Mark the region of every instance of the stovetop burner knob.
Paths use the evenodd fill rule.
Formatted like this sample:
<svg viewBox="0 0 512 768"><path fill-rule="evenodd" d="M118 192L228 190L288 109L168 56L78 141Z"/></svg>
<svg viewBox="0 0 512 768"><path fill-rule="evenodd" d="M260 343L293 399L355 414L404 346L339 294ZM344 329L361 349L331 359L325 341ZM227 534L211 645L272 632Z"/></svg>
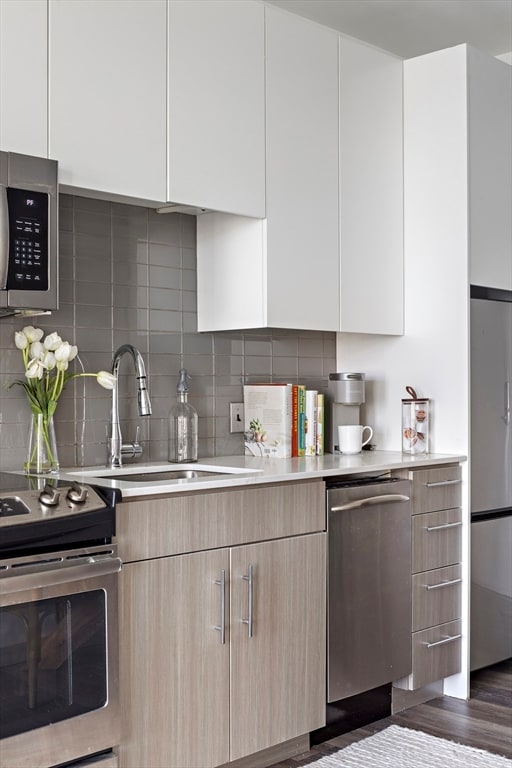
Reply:
<svg viewBox="0 0 512 768"><path fill-rule="evenodd" d="M81 485L75 481L68 490L67 494L67 498L74 503L84 503L86 500L88 495L88 491L87 487Z"/></svg>
<svg viewBox="0 0 512 768"><path fill-rule="evenodd" d="M60 494L55 487L45 484L44 490L40 493L39 498L40 503L46 506L57 506L60 498Z"/></svg>

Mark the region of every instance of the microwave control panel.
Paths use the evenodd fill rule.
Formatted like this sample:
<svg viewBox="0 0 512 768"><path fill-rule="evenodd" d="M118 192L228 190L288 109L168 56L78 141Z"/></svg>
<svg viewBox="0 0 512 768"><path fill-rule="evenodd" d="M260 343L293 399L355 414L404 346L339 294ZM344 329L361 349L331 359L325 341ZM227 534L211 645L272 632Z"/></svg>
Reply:
<svg viewBox="0 0 512 768"><path fill-rule="evenodd" d="M48 213L49 201L47 192L30 191L9 187L7 191L9 218L9 251L7 285L7 290L28 290L41 291L48 290L49 257L48 250Z"/></svg>

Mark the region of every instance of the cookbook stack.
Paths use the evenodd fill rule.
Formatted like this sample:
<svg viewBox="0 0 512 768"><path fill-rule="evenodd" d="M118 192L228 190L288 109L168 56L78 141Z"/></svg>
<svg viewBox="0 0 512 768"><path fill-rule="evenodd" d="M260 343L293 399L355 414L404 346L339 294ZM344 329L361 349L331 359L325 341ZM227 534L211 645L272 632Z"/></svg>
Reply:
<svg viewBox="0 0 512 768"><path fill-rule="evenodd" d="M289 458L294 457L324 455L324 417L325 395L315 390L307 389L305 385L299 384L260 383L256 384L244 385L245 451L246 455Z"/></svg>

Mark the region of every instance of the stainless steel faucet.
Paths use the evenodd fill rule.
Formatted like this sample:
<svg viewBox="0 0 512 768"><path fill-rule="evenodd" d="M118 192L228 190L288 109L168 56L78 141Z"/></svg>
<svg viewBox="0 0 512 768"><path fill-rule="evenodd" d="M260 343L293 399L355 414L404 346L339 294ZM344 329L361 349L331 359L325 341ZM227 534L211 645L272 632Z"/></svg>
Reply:
<svg viewBox="0 0 512 768"><path fill-rule="evenodd" d="M139 431L138 426L135 441L131 443L123 443L119 420L119 413L118 374L120 362L124 354L128 352L132 357L136 372L138 383L138 411L140 416L149 416L152 412L149 394L146 387L146 372L143 359L139 351L132 344L124 344L117 349L113 356L112 373L114 377L112 393L111 436L107 439L108 453L108 463L112 469L122 467L122 455L134 457L142 454L143 448L138 439Z"/></svg>

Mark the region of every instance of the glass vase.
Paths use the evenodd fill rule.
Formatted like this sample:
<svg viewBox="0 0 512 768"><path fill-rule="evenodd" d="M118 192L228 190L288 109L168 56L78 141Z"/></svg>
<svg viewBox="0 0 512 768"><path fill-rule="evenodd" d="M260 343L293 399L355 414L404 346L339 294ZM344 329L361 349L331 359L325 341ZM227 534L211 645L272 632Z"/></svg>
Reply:
<svg viewBox="0 0 512 768"><path fill-rule="evenodd" d="M25 474L49 474L56 473L59 469L59 464L53 417L47 418L41 414L32 414L29 433L28 448L27 457L24 466Z"/></svg>

